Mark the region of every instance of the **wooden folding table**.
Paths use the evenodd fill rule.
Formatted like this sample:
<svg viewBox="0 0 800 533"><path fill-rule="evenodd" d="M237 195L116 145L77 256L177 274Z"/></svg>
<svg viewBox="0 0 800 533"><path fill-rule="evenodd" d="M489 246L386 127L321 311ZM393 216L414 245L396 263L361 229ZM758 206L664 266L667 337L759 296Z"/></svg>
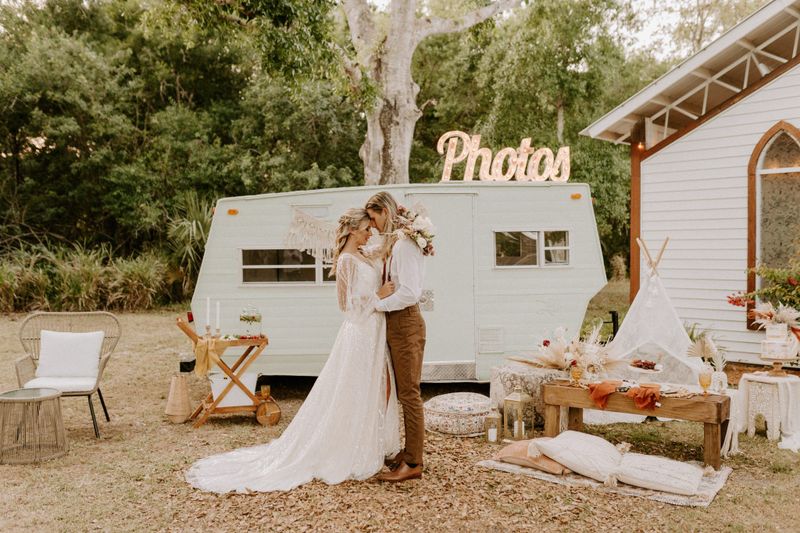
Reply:
<svg viewBox="0 0 800 533"><path fill-rule="evenodd" d="M193 427L197 428L204 424L212 414L226 414L246 412L255 412L256 420L262 425L269 425L276 422L270 408L274 401L269 394L254 394L242 383L241 379L249 366L259 357L268 344L268 338L264 336L259 338L245 339L215 339L215 347L219 353L233 347L246 347L245 351L241 354L232 366L228 366L221 357L217 365L231 380L215 400L212 392L199 404L190 417L190 420L195 420ZM218 407L218 405L232 389L234 385L243 391L252 402L252 404L237 406ZM202 340L186 322L179 317L176 324L195 344Z"/></svg>

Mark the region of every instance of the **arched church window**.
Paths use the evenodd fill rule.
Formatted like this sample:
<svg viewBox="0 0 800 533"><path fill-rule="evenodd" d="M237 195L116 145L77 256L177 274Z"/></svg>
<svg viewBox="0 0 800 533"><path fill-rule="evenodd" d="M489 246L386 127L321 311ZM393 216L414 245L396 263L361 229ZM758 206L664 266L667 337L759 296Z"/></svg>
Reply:
<svg viewBox="0 0 800 533"><path fill-rule="evenodd" d="M757 173L757 232L756 263L775 268L785 268L793 261L800 261L800 140L786 131L778 131L768 142L763 150Z"/></svg>

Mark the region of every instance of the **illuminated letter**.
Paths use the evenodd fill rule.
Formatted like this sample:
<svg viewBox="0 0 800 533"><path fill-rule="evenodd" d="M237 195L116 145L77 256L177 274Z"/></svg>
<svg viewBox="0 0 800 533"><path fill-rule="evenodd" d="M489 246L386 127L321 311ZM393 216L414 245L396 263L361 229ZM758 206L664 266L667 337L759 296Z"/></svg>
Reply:
<svg viewBox="0 0 800 533"><path fill-rule="evenodd" d="M565 182L569 179L571 170L570 159L570 147L560 147L557 153L550 177L551 181Z"/></svg>
<svg viewBox="0 0 800 533"><path fill-rule="evenodd" d="M471 139L471 144L465 170L465 181L473 181L474 168L477 157L481 157L481 162L479 174L479 180L486 181L492 180L489 172L492 159L492 154L490 148L479 148L481 135L473 135Z"/></svg>
<svg viewBox="0 0 800 533"><path fill-rule="evenodd" d="M492 180L501 181L509 181L515 174L517 167L517 151L513 148L507 147L499 151L494 158L491 169L491 176ZM506 158L508 158L508 165L506 171L503 173L503 164Z"/></svg>
<svg viewBox="0 0 800 533"><path fill-rule="evenodd" d="M526 138L521 141L517 156L517 163L515 176L517 181L527 181L528 179L525 172L529 155L533 152L531 149L531 138Z"/></svg>
<svg viewBox="0 0 800 533"><path fill-rule="evenodd" d="M548 148L540 148L534 152L527 164L527 173L526 177L528 181L546 181L551 174L553 169L554 157L552 150ZM541 165L541 161L544 156L545 160L544 171L540 175L539 170Z"/></svg>
<svg viewBox="0 0 800 533"><path fill-rule="evenodd" d="M447 148L447 152L441 181L450 181L450 177L453 165L464 160L468 155L470 148L470 138L466 133L459 131L451 131L442 135L438 141L437 146L437 150L439 154L444 154L444 143L449 140ZM459 139L463 140L463 149L456 157L456 149Z"/></svg>

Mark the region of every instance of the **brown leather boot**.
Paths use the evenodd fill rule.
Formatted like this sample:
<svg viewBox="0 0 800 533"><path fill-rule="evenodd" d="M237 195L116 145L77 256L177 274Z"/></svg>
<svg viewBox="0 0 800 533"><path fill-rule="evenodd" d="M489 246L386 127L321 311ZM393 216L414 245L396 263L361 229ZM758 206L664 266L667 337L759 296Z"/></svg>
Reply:
<svg viewBox="0 0 800 533"><path fill-rule="evenodd" d="M400 465L403 461L404 451L401 451L393 457L387 457L384 461L384 465L392 471L396 470Z"/></svg>
<svg viewBox="0 0 800 533"><path fill-rule="evenodd" d="M394 482L400 482L412 479L420 479L422 476L422 465L418 465L412 468L403 460L395 470L388 472L382 472L376 478L381 481Z"/></svg>

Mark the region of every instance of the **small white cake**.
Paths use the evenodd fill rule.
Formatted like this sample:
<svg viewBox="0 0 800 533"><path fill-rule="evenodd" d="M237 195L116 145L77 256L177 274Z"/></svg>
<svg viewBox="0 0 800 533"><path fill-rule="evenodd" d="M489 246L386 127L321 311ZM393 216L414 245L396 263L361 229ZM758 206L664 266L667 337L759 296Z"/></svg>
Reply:
<svg viewBox="0 0 800 533"><path fill-rule="evenodd" d="M772 324L766 326L766 340L761 342L761 358L767 360L785 360L789 361L796 358L796 348L794 343L789 341L788 334L788 326L784 323Z"/></svg>

